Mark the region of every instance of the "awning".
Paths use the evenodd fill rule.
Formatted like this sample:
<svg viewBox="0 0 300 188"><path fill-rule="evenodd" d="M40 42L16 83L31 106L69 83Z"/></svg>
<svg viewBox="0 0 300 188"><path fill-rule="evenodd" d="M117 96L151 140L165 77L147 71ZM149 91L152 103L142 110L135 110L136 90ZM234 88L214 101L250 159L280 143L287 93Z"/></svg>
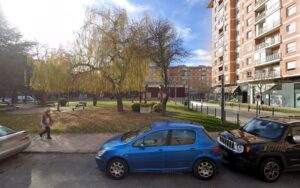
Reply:
<svg viewBox="0 0 300 188"><path fill-rule="evenodd" d="M282 86L281 85L273 84L270 88L263 92L264 93L268 93L275 90L282 90Z"/></svg>
<svg viewBox="0 0 300 188"><path fill-rule="evenodd" d="M225 93L229 93L232 94L236 92L239 87L240 86L225 86L224 91ZM214 93L221 93L221 87L216 87L213 92Z"/></svg>

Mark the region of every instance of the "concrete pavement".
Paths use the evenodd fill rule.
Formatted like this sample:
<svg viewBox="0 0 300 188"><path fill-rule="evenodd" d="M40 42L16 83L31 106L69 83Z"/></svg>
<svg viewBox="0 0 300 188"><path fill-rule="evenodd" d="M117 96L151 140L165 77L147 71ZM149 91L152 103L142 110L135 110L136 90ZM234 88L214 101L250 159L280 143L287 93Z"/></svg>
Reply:
<svg viewBox="0 0 300 188"><path fill-rule="evenodd" d="M72 134L51 134L52 139L50 140L46 139L46 137L40 138L38 134L31 134L32 141L31 145L23 152L30 153L71 153L75 154L76 153L80 154L89 153L96 153L100 145L101 145L107 140L117 134L105 133L80 134ZM219 133L213 132L209 133L211 137L215 139Z"/></svg>

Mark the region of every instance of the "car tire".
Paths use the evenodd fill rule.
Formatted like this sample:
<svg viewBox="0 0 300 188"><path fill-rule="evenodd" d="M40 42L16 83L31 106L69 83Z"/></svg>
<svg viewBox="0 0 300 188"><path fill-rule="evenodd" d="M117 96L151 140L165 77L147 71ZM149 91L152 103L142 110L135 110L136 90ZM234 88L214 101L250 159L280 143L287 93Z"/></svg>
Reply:
<svg viewBox="0 0 300 188"><path fill-rule="evenodd" d="M271 183L272 182L274 182L278 180L281 174L282 170L282 166L279 160L278 160L274 158L269 158L262 161L259 167L259 176L263 181Z"/></svg>
<svg viewBox="0 0 300 188"><path fill-rule="evenodd" d="M110 160L107 166L106 173L108 176L116 180L118 180L122 179L127 176L129 171L128 172L128 167L127 162L122 159L119 159L118 158Z"/></svg>
<svg viewBox="0 0 300 188"><path fill-rule="evenodd" d="M193 172L196 177L203 180L207 180L212 179L216 172L216 167L213 161L212 161L208 159L201 159L196 162L193 168Z"/></svg>

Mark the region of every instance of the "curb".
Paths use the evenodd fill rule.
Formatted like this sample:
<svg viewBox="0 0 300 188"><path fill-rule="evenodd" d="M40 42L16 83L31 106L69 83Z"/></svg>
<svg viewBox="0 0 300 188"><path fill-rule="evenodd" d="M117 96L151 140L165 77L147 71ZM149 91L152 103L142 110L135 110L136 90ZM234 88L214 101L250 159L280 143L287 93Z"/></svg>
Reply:
<svg viewBox="0 0 300 188"><path fill-rule="evenodd" d="M81 151L83 152L79 151L23 151L20 153L27 154L95 154L98 152L96 151Z"/></svg>

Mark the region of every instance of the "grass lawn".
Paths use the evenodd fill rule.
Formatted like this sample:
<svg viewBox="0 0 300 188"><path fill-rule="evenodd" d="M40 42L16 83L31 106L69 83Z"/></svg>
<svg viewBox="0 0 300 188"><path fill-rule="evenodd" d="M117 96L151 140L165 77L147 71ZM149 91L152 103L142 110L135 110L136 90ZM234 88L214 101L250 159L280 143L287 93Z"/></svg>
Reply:
<svg viewBox="0 0 300 188"><path fill-rule="evenodd" d="M212 116L193 111L186 110L183 105L179 104L175 105L175 103L173 102L168 103L167 111L168 111L166 116L162 116L160 113L142 114L131 111L131 101L124 101L124 112L120 113L116 112L116 101L99 101L96 107L92 107L92 102L88 102L86 110L79 110L64 112L53 112L52 115L54 122L52 128L52 132L61 133L94 133L107 132L111 133L120 132L124 132L137 129L146 125L149 125L152 121L165 120L182 120L192 122L200 123L209 131L218 131L234 129L238 128L238 126L232 123L226 122L224 126L220 126L220 120ZM7 112L0 112L0 124L5 125L16 130L27 130L30 132L37 132L41 130L40 123L40 114L18 114ZM79 102L70 102L70 106L74 106Z"/></svg>

